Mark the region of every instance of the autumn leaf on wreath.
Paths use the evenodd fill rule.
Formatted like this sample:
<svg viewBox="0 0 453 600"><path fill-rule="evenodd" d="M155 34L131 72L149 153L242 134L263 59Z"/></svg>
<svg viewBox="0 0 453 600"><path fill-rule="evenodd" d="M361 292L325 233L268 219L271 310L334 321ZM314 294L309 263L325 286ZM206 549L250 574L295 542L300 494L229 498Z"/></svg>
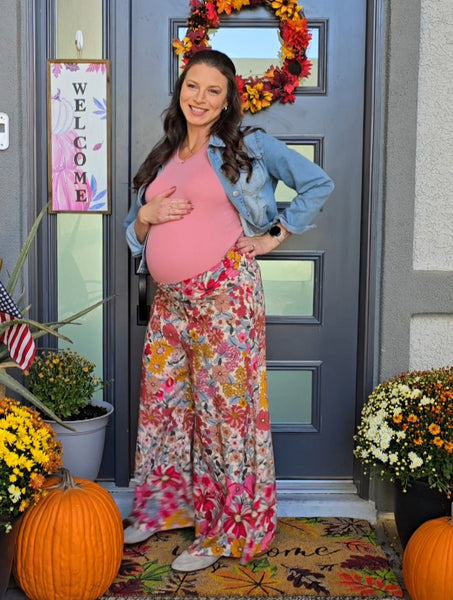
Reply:
<svg viewBox="0 0 453 600"><path fill-rule="evenodd" d="M217 3L217 9L219 14L220 14L224 12L229 15L231 14L233 6L232 5L232 0L218 0Z"/></svg>
<svg viewBox="0 0 453 600"><path fill-rule="evenodd" d="M303 587L308 590L313 590L318 593L329 593L329 591L325 581L320 581L325 579L325 575L297 567L287 567L287 580L291 582L292 581L295 588Z"/></svg>
<svg viewBox="0 0 453 600"><path fill-rule="evenodd" d="M398 598L403 597L403 593L400 587L397 583L388 583L381 578L377 577L377 578L367 574L354 573L340 573L340 583L352 593L354 593L360 596L376 596L377 592L388 595L390 594Z"/></svg>

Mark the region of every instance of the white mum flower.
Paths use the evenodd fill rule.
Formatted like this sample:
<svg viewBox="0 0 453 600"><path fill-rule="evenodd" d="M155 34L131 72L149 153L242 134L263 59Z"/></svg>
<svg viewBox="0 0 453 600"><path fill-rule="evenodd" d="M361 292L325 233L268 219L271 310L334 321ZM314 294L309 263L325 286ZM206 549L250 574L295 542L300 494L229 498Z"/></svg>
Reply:
<svg viewBox="0 0 453 600"><path fill-rule="evenodd" d="M398 387L398 391L402 394L410 394L411 390L407 385L403 384L399 384Z"/></svg>
<svg viewBox="0 0 453 600"><path fill-rule="evenodd" d="M423 406L431 404L435 403L434 402L434 400L426 396L423 396L419 404Z"/></svg>
<svg viewBox="0 0 453 600"><path fill-rule="evenodd" d="M390 464L394 464L398 462L398 456L395 452L389 454L389 462Z"/></svg>
<svg viewBox="0 0 453 600"><path fill-rule="evenodd" d="M21 495L20 488L12 484L8 488L8 492L13 503L17 503L20 499Z"/></svg>
<svg viewBox="0 0 453 600"><path fill-rule="evenodd" d="M412 451L408 453L408 457L411 462L409 466L412 470L417 468L420 467L423 463L423 459L416 454L416 453Z"/></svg>
<svg viewBox="0 0 453 600"><path fill-rule="evenodd" d="M383 452L382 451L380 448L374 448L373 450L373 454L375 457L376 458L382 462L387 463L388 461L388 455Z"/></svg>

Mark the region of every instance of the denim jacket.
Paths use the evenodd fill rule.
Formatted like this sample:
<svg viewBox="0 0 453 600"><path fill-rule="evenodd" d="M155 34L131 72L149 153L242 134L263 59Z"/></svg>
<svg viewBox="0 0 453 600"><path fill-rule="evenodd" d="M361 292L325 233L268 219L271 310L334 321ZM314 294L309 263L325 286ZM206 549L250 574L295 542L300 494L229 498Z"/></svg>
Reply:
<svg viewBox="0 0 453 600"><path fill-rule="evenodd" d="M221 168L223 161L222 153L225 143L216 136L211 136L208 148L209 159L229 199L238 211L245 235L252 237L264 234L279 220L290 233L299 234L314 227L311 223L331 193L334 187L333 182L321 168L290 148L283 142L259 130L244 136L248 155L253 159L251 180L247 182L247 171L241 171L238 181L234 184L222 173ZM126 228L126 239L133 256L142 256L139 272L146 273L145 250L146 242L140 243L137 239L134 226L138 211L145 202L145 185L138 190L136 202L132 205L124 224ZM297 195L279 215L274 192L279 179L295 191Z"/></svg>

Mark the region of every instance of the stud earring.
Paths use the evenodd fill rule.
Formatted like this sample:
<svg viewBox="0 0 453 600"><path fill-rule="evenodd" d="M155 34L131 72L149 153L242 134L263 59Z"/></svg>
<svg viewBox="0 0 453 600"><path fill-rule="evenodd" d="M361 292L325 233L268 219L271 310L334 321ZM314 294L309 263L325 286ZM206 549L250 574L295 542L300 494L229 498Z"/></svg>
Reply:
<svg viewBox="0 0 453 600"><path fill-rule="evenodd" d="M227 105L223 107L223 111L225 111L229 108L228 107Z"/></svg>

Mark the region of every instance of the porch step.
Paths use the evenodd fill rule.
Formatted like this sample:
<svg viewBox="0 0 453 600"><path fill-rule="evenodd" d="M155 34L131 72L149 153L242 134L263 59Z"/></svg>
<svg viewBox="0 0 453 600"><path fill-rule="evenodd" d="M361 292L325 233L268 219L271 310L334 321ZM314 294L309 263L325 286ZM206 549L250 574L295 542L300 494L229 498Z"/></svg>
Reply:
<svg viewBox="0 0 453 600"><path fill-rule="evenodd" d="M292 481L278 480L277 484L278 506L278 517L324 517L333 516L365 519L374 524L377 520L377 512L374 502L360 498L352 481L319 480L315 481ZM111 493L124 518L130 514L133 501L133 487L118 487L110 482L98 482Z"/></svg>

